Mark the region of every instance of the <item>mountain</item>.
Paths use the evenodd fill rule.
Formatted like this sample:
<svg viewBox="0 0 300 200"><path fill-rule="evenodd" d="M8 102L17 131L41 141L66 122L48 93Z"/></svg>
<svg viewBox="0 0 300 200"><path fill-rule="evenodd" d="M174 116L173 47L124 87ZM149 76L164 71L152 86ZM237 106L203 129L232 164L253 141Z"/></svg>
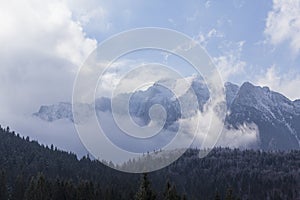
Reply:
<svg viewBox="0 0 300 200"><path fill-rule="evenodd" d="M248 82L246 82L240 86L227 82L225 86L226 104L229 111L225 120L225 124L228 129L238 129L240 125L253 123L258 127L259 133L259 146L261 149L272 150L278 149L283 150L300 148L300 100L292 101L281 94L270 90L268 87L263 87L255 86ZM165 108L167 113L167 117L164 129L170 126L180 118L189 118L196 114L197 110L203 111L204 105L208 102L210 94L208 89L203 80L197 77L189 77L186 82L188 87L183 89L179 87L182 80L166 80L158 82L144 91L137 91L131 94L121 94L115 97L114 101L121 111L126 105L125 99L130 95L129 108L129 113L139 119L137 123L144 125L148 124L150 120L149 111L152 105L159 104ZM41 106L40 110L34 115L44 120L51 122L51 121L65 118L73 121L70 103L59 103L59 104L47 106ZM105 97L101 97L95 101L95 105L91 104L83 105L83 112L87 115L92 114L95 107L97 112L111 112L111 100ZM174 94L166 87L162 86L161 82L173 89L182 90L179 97L174 99ZM178 99L186 102L185 114L180 113L180 105ZM193 91L197 98L198 104L197 106L191 96Z"/></svg>
<svg viewBox="0 0 300 200"><path fill-rule="evenodd" d="M41 106L38 112L33 114L33 115L38 117L46 121L52 122L53 121L61 119L68 119L72 121L73 123L72 107L71 103L65 102L59 102L58 104L47 106Z"/></svg>
<svg viewBox="0 0 300 200"><path fill-rule="evenodd" d="M234 127L245 122L250 123L254 123L259 127L261 148L266 149L299 149L300 145L300 128L299 124L300 120L300 108L298 103L290 100L281 94L272 91L267 87L263 87L255 86L248 82L245 82L240 88L230 107L230 113L227 117L226 122Z"/></svg>

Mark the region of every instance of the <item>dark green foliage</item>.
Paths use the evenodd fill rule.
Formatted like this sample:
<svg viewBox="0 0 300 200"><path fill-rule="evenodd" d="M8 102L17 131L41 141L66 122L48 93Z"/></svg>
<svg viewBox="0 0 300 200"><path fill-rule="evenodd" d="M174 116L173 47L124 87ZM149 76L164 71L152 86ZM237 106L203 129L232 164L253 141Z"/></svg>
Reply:
<svg viewBox="0 0 300 200"><path fill-rule="evenodd" d="M215 196L215 200L221 200L221 198L218 192L217 192Z"/></svg>
<svg viewBox="0 0 300 200"><path fill-rule="evenodd" d="M146 173L144 174L143 174L139 189L136 195L135 196L135 200L154 200L156 199L156 195L154 193L152 189Z"/></svg>
<svg viewBox="0 0 300 200"><path fill-rule="evenodd" d="M8 199L8 195L7 186L6 179L4 171L1 171L0 174L0 200L6 200Z"/></svg>
<svg viewBox="0 0 300 200"><path fill-rule="evenodd" d="M300 177L300 151L296 150L283 152L279 151L267 152L256 150L243 150L223 148L214 148L206 158L198 159L199 150L188 150L182 157L167 168L149 174L141 185L139 175L122 173L107 167L98 161L92 160L87 156L79 160L74 154L61 151L54 147L48 148L28 139L21 138L19 134L11 133L9 128L0 128L0 200L33 200L37 199L70 200L88 199L93 200L100 199L108 200L112 199L121 200L134 199L135 194L157 194L157 199L178 199L178 195L186 194L185 199L230 199L234 197L242 199L299 199ZM144 164L138 160L127 162L125 166L138 168ZM154 159L153 162L164 162L164 158ZM229 187L232 191L231 195L227 192ZM166 179L171 181L166 187ZM151 180L152 190L148 180ZM139 198L144 195L135 195ZM155 195L150 195L151 200ZM215 195L218 190L218 196Z"/></svg>
<svg viewBox="0 0 300 200"><path fill-rule="evenodd" d="M77 199L80 200L94 200L95 198L95 191L94 186L92 182L81 182L77 188Z"/></svg>
<svg viewBox="0 0 300 200"><path fill-rule="evenodd" d="M182 199L179 197L181 196L177 194L176 187L174 185L170 185L172 184L168 181L167 180L166 189L165 187L164 198L162 199L167 200L178 200Z"/></svg>
<svg viewBox="0 0 300 200"><path fill-rule="evenodd" d="M233 193L232 189L230 187L227 192L227 194L225 200L234 200Z"/></svg>
<svg viewBox="0 0 300 200"><path fill-rule="evenodd" d="M15 183L12 194L12 200L19 200L24 198L25 192L25 183L24 179L22 175L18 175L16 180Z"/></svg>
<svg viewBox="0 0 300 200"><path fill-rule="evenodd" d="M36 199L35 190L36 192L36 185L35 180L33 177L30 182L26 192L25 195L25 200L32 200Z"/></svg>
<svg viewBox="0 0 300 200"><path fill-rule="evenodd" d="M25 194L25 199L28 200L51 200L52 198L52 189L51 191L52 186L50 182L45 179L44 175L40 174L35 178L32 178Z"/></svg>

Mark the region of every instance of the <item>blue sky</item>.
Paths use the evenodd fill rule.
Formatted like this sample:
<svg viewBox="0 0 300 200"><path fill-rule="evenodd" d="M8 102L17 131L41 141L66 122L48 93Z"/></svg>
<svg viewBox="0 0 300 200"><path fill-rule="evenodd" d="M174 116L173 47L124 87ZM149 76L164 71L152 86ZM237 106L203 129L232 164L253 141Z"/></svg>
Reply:
<svg viewBox="0 0 300 200"><path fill-rule="evenodd" d="M71 101L73 83L78 69L98 44L115 34L132 28L151 27L159 27L177 30L193 38L205 47L221 72L225 81L229 81L239 84L248 81L261 86L268 86L273 90L278 91L292 99L300 98L300 91L298 87L300 83L300 0L281 1L277 0L253 0L249 1L241 0L216 1L212 0L170 1L145 1L123 0L106 1L90 0L46 0L42 2L35 0L21 1L13 0L8 2L0 1L0 44L0 77L2 81L0 88L6 96L0 98L0 105L8 112L32 113L42 104L50 104L60 101ZM22 104L18 99L22 99Z"/></svg>
<svg viewBox="0 0 300 200"><path fill-rule="evenodd" d="M96 9L100 7L103 11L103 18L91 17L83 23L83 27L88 37L94 38L99 42L114 34L133 28L145 27L149 26L169 28L182 32L197 40L204 46L215 62L221 65L226 65L223 70L230 74L224 79L240 84L247 80L259 85L267 85L273 89L281 92L293 99L298 98L300 94L286 88L292 88L289 86L282 86L290 79L294 80L299 78L300 69L299 64L299 41L297 43L296 48L291 47L292 40L298 40L300 36L292 36L294 31L299 31L299 15L290 14L299 10L299 1L261 1L257 0L251 1L240 0L220 1L208 1L195 0L191 1L113 1L109 3L98 3L92 2ZM290 27L288 31L278 39L273 39L280 30L286 28L283 24L291 24L292 21L296 22L296 28ZM73 19L81 21L84 10L74 12ZM282 26L276 24L276 17L282 20ZM266 26L269 20L271 24L269 28ZM283 77L282 78L278 81L278 75ZM294 85L300 82L295 80ZM100 20L103 24L98 26ZM268 77L275 80L267 80Z"/></svg>

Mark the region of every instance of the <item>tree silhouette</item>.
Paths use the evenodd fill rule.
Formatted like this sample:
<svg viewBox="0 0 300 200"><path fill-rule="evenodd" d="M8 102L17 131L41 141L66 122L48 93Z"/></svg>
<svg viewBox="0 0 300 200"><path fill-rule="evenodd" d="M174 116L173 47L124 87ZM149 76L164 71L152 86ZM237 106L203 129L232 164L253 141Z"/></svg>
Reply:
<svg viewBox="0 0 300 200"><path fill-rule="evenodd" d="M180 196L177 193L176 189L174 185L172 186L168 180L166 186L165 191L163 196L165 197L162 199L167 200L180 200Z"/></svg>
<svg viewBox="0 0 300 200"><path fill-rule="evenodd" d="M7 188L6 179L4 171L1 171L0 174L0 200L7 200L8 198L8 193Z"/></svg>
<svg viewBox="0 0 300 200"><path fill-rule="evenodd" d="M24 198L25 190L25 182L23 176L24 175L19 175L16 180L13 190L12 196L12 200L22 200Z"/></svg>
<svg viewBox="0 0 300 200"><path fill-rule="evenodd" d="M233 193L233 191L230 187L227 192L227 194L225 200L234 200Z"/></svg>
<svg viewBox="0 0 300 200"><path fill-rule="evenodd" d="M142 177L141 183L138 191L135 196L135 200L155 200L156 198L156 196L154 192L152 191L150 182L149 181L146 173L144 173Z"/></svg>

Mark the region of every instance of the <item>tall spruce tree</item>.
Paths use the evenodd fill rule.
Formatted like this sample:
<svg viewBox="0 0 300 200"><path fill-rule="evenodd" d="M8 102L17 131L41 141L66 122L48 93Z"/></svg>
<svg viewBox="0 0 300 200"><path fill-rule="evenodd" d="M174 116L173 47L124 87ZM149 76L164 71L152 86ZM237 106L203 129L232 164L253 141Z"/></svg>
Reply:
<svg viewBox="0 0 300 200"><path fill-rule="evenodd" d="M180 196L177 193L176 189L174 185L171 185L169 181L167 181L167 182L164 194L163 193L164 198L162 199L167 200L180 200Z"/></svg>
<svg viewBox="0 0 300 200"><path fill-rule="evenodd" d="M216 192L215 196L215 200L221 200L221 198L218 192Z"/></svg>
<svg viewBox="0 0 300 200"><path fill-rule="evenodd" d="M7 188L6 179L4 171L1 171L0 174L0 200L7 200L8 198L8 193Z"/></svg>
<svg viewBox="0 0 300 200"><path fill-rule="evenodd" d="M36 193L37 199L42 200L50 200L51 198L51 188L50 190L51 186L50 183L46 180L43 174L39 174L37 178L36 191Z"/></svg>
<svg viewBox="0 0 300 200"><path fill-rule="evenodd" d="M227 194L225 200L234 200L233 193L233 192L232 188L229 188L227 192Z"/></svg>
<svg viewBox="0 0 300 200"><path fill-rule="evenodd" d="M151 185L149 181L146 173L144 173L142 177L141 183L138 191L135 196L135 200L154 200L156 199L156 195L151 188Z"/></svg>
<svg viewBox="0 0 300 200"><path fill-rule="evenodd" d="M37 199L35 194L36 188L36 182L34 178L35 177L32 177L25 193L25 200L35 200Z"/></svg>
<svg viewBox="0 0 300 200"><path fill-rule="evenodd" d="M22 200L24 199L25 189L25 182L23 176L24 175L19 175L16 180L15 183L13 190L11 199L14 200Z"/></svg>

